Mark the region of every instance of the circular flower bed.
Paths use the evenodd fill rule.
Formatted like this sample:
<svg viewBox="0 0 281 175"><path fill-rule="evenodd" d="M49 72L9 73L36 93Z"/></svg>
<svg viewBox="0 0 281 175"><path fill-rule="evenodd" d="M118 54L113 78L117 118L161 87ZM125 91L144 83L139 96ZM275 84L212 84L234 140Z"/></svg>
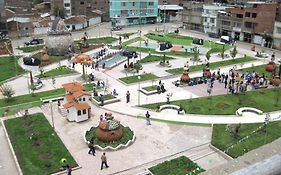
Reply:
<svg viewBox="0 0 281 175"><path fill-rule="evenodd" d="M107 142L99 140L96 136L96 132L99 128L99 126L93 127L91 127L91 129L85 132L84 138L87 143L92 139L94 140L94 146L98 148L104 150L108 149L115 150L119 149L123 147L126 147L135 140L135 135L133 131L128 127L124 127L123 125L120 125L120 127L123 131L123 136L119 139L120 140Z"/></svg>

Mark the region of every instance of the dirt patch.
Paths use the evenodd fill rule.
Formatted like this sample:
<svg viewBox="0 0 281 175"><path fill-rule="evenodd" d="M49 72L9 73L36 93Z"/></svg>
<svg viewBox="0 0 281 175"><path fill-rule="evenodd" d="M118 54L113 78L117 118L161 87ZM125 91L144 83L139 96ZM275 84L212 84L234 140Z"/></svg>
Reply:
<svg viewBox="0 0 281 175"><path fill-rule="evenodd" d="M219 103L215 105L217 106L216 107L220 109L230 108L229 107L231 106L229 104L225 103Z"/></svg>
<svg viewBox="0 0 281 175"><path fill-rule="evenodd" d="M191 113L196 113L200 111L202 109L199 107L193 106L189 108L188 112Z"/></svg>
<svg viewBox="0 0 281 175"><path fill-rule="evenodd" d="M48 153L43 153L39 154L38 158L41 160L48 160L50 156L50 154Z"/></svg>
<svg viewBox="0 0 281 175"><path fill-rule="evenodd" d="M32 146L34 147L38 147L43 145L43 142L39 140L35 140L37 141L33 141Z"/></svg>

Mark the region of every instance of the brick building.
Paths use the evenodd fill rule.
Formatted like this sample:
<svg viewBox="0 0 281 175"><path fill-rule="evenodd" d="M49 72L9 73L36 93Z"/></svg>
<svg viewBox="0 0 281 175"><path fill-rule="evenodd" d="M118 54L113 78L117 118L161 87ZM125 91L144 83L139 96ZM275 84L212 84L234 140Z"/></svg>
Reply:
<svg viewBox="0 0 281 175"><path fill-rule="evenodd" d="M217 24L219 33L222 35L227 35L232 37L237 40L240 40L251 43L259 44L266 47L272 47L273 39L273 32L276 13L277 3L257 2L249 2L243 6L235 6L231 8L226 8L225 12L220 12L218 16L218 22Z"/></svg>

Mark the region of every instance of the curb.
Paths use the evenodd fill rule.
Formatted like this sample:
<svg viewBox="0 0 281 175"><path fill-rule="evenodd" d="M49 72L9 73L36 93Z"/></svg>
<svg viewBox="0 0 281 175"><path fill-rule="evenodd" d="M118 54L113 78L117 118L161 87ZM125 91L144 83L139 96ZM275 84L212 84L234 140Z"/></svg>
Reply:
<svg viewBox="0 0 281 175"><path fill-rule="evenodd" d="M228 160L234 160L234 158L233 158L222 151L214 146L213 146L210 142L209 147L212 149L224 158Z"/></svg>
<svg viewBox="0 0 281 175"><path fill-rule="evenodd" d="M51 174L52 175L60 175L65 174L68 172L65 170ZM73 171L83 168L82 167L78 165L77 167L72 168L72 172Z"/></svg>
<svg viewBox="0 0 281 175"><path fill-rule="evenodd" d="M81 74L75 71L76 72L68 74L62 75L54 76L54 78L69 77L68 76L80 75ZM42 77L44 78L39 78L42 80L52 79L52 77ZM38 78L40 77L36 76L34 77Z"/></svg>
<svg viewBox="0 0 281 175"><path fill-rule="evenodd" d="M11 151L16 165L17 169L19 173L19 175L23 175L22 171L19 164L14 150L9 137L7 131L3 120L1 118L1 122L3 126L4 132L6 137Z"/></svg>

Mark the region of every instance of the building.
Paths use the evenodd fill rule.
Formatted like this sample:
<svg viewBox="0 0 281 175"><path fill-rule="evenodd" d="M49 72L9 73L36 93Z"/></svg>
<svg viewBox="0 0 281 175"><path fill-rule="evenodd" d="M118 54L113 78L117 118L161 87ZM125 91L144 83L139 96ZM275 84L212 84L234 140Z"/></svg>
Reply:
<svg viewBox="0 0 281 175"><path fill-rule="evenodd" d="M82 84L77 82L72 82L74 83L67 83L62 85L65 90L66 90L66 94L64 97L64 102L63 106L67 111L67 119L70 121L74 121L79 122L87 120L90 118L91 110L91 108L88 103L90 103L91 98L91 94L87 92L85 92L85 89Z"/></svg>
<svg viewBox="0 0 281 175"><path fill-rule="evenodd" d="M159 14L161 22L165 23L168 22L175 21L179 21L181 19L180 16L181 13L183 9L184 8L178 5L159 5L158 8L159 10Z"/></svg>
<svg viewBox="0 0 281 175"><path fill-rule="evenodd" d="M203 10L204 1L183 1L183 10L181 15L181 19L183 23L183 28L191 30L204 31L203 26L202 12Z"/></svg>
<svg viewBox="0 0 281 175"><path fill-rule="evenodd" d="M110 0L110 16L112 23L113 26L123 26L140 24L149 24L156 23L158 14L158 0L146 0L142 1L136 0L129 0L123 1L125 0Z"/></svg>
<svg viewBox="0 0 281 175"><path fill-rule="evenodd" d="M222 6L218 4L219 5L214 4L216 5L203 5L203 10L202 14L203 20L203 24L204 32L207 34L216 34L218 33L217 24L217 19L218 11L225 10L226 6Z"/></svg>
<svg viewBox="0 0 281 175"><path fill-rule="evenodd" d="M58 11L55 9L59 9L64 12L66 18L71 16L75 16L84 15L88 18L92 18L93 17L92 15L93 13L95 17L100 14L102 21L108 21L110 20L109 15L109 1L107 0L60 0L52 0L52 10L53 12ZM53 14L56 15L58 14Z"/></svg>
<svg viewBox="0 0 281 175"><path fill-rule="evenodd" d="M281 22L277 21L275 21L273 36L274 42L273 47L280 50L281 48Z"/></svg>
<svg viewBox="0 0 281 175"><path fill-rule="evenodd" d="M221 35L227 35L233 37L234 39L257 44L261 45L265 47L272 47L273 41L273 32L276 13L277 3L257 2L249 2L243 6L235 6L231 8L226 8L224 12L219 12L217 25L218 27L218 33Z"/></svg>
<svg viewBox="0 0 281 175"><path fill-rule="evenodd" d="M177 5L182 6L183 4L183 0L158 0L158 4L161 5Z"/></svg>

